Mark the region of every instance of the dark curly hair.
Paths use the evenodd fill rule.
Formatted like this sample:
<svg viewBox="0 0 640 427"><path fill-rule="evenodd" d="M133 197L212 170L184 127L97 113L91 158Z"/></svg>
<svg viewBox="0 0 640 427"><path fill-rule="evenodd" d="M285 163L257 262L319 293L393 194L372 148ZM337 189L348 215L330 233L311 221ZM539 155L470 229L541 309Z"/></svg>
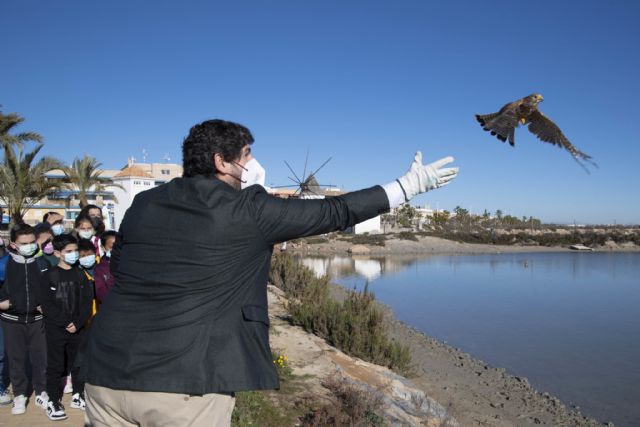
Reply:
<svg viewBox="0 0 640 427"><path fill-rule="evenodd" d="M217 172L213 158L216 153L220 154L225 161L231 161L239 159L244 146L251 145L254 141L252 134L246 127L236 123L216 119L205 121L191 128L188 136L184 139L182 147L183 157L183 177L190 177L201 175L208 177L214 177Z"/></svg>
<svg viewBox="0 0 640 427"><path fill-rule="evenodd" d="M70 234L61 234L53 238L53 244L54 250L59 251L64 250L67 245L73 244L77 244L78 240Z"/></svg>

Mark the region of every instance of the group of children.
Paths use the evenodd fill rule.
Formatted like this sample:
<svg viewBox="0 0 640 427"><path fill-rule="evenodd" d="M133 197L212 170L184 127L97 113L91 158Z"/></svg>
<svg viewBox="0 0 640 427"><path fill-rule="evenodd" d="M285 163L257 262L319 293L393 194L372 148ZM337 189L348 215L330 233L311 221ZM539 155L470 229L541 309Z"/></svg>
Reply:
<svg viewBox="0 0 640 427"><path fill-rule="evenodd" d="M117 233L105 230L101 209L93 204L84 207L76 219L73 231L66 234L62 216L54 211L44 215L43 222L33 227L24 223L14 226L10 232L10 243L0 261L0 367L2 374L0 382L0 405L13 403L12 414L25 414L28 397L35 391L35 404L44 409L50 420L60 420L68 418L61 401L69 373L72 391L70 408L85 410L84 385L79 379L77 366L74 362L81 342L93 316L114 282L109 267L111 252ZM8 394L9 383L13 392L13 398Z"/></svg>

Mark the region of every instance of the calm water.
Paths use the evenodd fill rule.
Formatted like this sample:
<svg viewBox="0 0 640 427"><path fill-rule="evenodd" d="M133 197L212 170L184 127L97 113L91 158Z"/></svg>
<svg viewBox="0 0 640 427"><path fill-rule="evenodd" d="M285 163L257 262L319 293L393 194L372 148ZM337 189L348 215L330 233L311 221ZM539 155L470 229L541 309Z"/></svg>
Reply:
<svg viewBox="0 0 640 427"><path fill-rule="evenodd" d="M320 274L329 273L333 281L349 287L362 287L367 279L378 299L391 306L399 319L438 339L460 348L496 367L503 367L513 374L527 377L536 389L554 394L570 405L578 405L583 413L603 421L612 421L618 426L640 426L640 254L547 253L541 254L503 254L456 256L353 258L347 257L303 258L302 262Z"/></svg>

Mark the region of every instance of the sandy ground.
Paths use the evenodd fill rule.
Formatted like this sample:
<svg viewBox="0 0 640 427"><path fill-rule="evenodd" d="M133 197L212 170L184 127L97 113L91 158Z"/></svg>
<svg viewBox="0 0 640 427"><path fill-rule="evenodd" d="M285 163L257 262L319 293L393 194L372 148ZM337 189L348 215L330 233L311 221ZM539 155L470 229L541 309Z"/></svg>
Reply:
<svg viewBox="0 0 640 427"><path fill-rule="evenodd" d="M0 406L0 427L42 427L55 425L57 427L80 427L84 426L84 411L76 409L71 409L69 406L71 394L65 394L63 398L63 404L68 417L66 420L58 421L52 421L48 419L43 409L35 405L35 397L32 395L28 403L26 413L21 415L11 415L11 405Z"/></svg>

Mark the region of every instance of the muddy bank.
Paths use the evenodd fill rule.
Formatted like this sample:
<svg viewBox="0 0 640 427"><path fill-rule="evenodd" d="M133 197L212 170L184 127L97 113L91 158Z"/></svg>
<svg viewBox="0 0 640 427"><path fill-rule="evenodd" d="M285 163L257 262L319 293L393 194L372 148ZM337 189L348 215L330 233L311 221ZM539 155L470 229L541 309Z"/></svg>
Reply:
<svg viewBox="0 0 640 427"><path fill-rule="evenodd" d="M550 247L535 245L501 245L466 243L458 242L431 236L416 236L417 241L401 239L387 235L383 246L375 244L355 244L350 240L343 240L332 236L328 239L302 239L287 245L287 252L306 254L319 254L326 255L351 253L356 254L386 255L395 254L473 254L543 252L575 252L567 247L559 246ZM616 244L611 242L606 245L592 248L596 252L635 252L640 251L640 247L633 244Z"/></svg>

